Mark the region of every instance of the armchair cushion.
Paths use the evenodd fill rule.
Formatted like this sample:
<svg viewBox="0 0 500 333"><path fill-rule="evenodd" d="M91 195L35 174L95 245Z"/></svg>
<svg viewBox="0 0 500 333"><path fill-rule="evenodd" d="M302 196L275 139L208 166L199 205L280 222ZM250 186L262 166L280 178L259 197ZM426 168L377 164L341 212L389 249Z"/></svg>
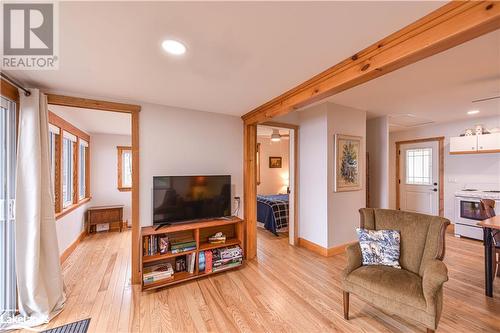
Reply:
<svg viewBox="0 0 500 333"><path fill-rule="evenodd" d="M347 289L363 297L364 291L369 291L372 295L373 293L385 298L392 299L400 303L406 304L419 309L426 310L426 301L424 297L422 285L422 280L418 275L408 271L387 266L363 266L356 269L346 276L346 283L351 286Z"/></svg>

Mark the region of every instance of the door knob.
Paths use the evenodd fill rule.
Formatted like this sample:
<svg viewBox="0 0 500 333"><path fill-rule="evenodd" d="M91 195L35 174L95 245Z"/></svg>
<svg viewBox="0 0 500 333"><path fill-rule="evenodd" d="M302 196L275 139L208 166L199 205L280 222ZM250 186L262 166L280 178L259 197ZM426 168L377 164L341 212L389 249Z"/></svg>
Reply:
<svg viewBox="0 0 500 333"><path fill-rule="evenodd" d="M437 189L435 188L433 189L432 190L432 191L437 192Z"/></svg>
<svg viewBox="0 0 500 333"><path fill-rule="evenodd" d="M439 184L436 182L434 182L433 185L436 186Z"/></svg>

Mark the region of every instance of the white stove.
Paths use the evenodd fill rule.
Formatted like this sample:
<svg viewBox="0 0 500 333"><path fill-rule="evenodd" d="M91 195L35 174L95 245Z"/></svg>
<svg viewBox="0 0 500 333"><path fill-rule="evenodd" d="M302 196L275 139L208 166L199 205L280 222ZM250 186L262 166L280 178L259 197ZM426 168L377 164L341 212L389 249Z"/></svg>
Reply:
<svg viewBox="0 0 500 333"><path fill-rule="evenodd" d="M486 218L480 208L480 199L488 199L495 200L495 210L500 213L500 190L494 189L480 189L471 187L455 192L455 236L460 237L462 236L479 240L483 240L483 229L477 225L478 222Z"/></svg>

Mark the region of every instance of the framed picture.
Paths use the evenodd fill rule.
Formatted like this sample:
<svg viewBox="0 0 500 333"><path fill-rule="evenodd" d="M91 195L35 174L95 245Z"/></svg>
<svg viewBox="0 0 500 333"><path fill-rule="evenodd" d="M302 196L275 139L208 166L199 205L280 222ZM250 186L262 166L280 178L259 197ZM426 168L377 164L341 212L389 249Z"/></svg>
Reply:
<svg viewBox="0 0 500 333"><path fill-rule="evenodd" d="M335 134L334 153L335 158L334 187L335 192L362 190L362 170L363 156L361 143L363 138L359 136L352 136L339 134Z"/></svg>
<svg viewBox="0 0 500 333"><path fill-rule="evenodd" d="M282 168L282 157L269 157L269 168Z"/></svg>

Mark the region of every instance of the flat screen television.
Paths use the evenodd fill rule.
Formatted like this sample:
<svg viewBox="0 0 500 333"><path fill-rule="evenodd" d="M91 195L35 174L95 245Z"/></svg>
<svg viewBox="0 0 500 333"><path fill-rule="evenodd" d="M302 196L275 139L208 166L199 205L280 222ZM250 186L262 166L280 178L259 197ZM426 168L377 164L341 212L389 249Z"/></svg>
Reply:
<svg viewBox="0 0 500 333"><path fill-rule="evenodd" d="M153 225L159 225L172 224L205 219L226 217L231 215L231 176L227 175L205 176L202 175L198 176L159 176L153 177Z"/></svg>

